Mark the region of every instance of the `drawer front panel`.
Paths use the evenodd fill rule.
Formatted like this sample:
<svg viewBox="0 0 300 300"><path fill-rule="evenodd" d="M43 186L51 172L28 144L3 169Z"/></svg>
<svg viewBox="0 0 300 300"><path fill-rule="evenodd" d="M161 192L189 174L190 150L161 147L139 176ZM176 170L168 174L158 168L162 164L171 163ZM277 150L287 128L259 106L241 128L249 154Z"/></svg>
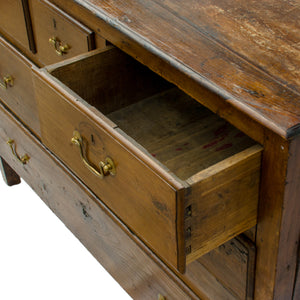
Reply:
<svg viewBox="0 0 300 300"><path fill-rule="evenodd" d="M109 125L99 117L88 111L74 99L67 98L48 84L50 83L42 79L40 72L35 75L36 96L39 103L43 143L61 159L137 234L154 250L174 266L178 266L177 237L177 194L176 187L173 187L165 181L154 171L129 151L131 145ZM116 176L109 175L101 179L93 174L85 165L80 155L80 148L71 142L74 130L78 131L83 139L83 151L86 158L95 168L99 169L99 162L104 161L106 157L112 158L116 166Z"/></svg>
<svg viewBox="0 0 300 300"><path fill-rule="evenodd" d="M33 30L36 44L36 59L39 61L40 65L48 65L62 60L94 49L94 36L93 32L62 11L52 4L47 1L39 0L32 0L30 3L30 8L32 19Z"/></svg>
<svg viewBox="0 0 300 300"><path fill-rule="evenodd" d="M29 127L38 135L40 135L39 118L34 94L31 68L32 66L30 62L9 44L0 37L0 82L1 80L0 96L1 100Z"/></svg>
<svg viewBox="0 0 300 300"><path fill-rule="evenodd" d="M151 253L144 245L133 236L129 237L130 231L94 196L76 179L48 152L25 130L0 108L0 154L19 175L32 187L51 209L79 239L105 268L134 299L157 299L159 294L169 299L199 299L155 257ZM16 148L20 155L26 153L30 158L27 164L23 165L16 160L6 142L8 138L14 138L17 146ZM101 299L101 284L99 291Z"/></svg>
<svg viewBox="0 0 300 300"><path fill-rule="evenodd" d="M27 34L25 18L24 19L22 0L10 0L8 1L0 1L0 31L9 38L15 40L19 43L25 48L29 48L29 44Z"/></svg>

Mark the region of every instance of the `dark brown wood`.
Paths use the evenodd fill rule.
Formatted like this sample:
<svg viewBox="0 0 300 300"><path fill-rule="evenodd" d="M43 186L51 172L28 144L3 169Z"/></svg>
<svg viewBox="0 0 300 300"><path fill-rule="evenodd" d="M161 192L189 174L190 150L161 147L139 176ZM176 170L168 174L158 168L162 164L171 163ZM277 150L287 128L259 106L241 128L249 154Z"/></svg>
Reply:
<svg viewBox="0 0 300 300"><path fill-rule="evenodd" d="M2 130L0 136L0 150L2 155L37 193L52 210L93 254L96 258L134 299L157 299L159 293L169 299L200 299L176 276L139 240L131 232L118 218L56 159L20 123L16 123L14 119L5 113L2 107L0 107L0 126ZM19 146L31 156L30 161L24 166L15 160L11 154L8 146L4 143L6 135L13 135ZM99 295L101 299L101 283L99 283Z"/></svg>
<svg viewBox="0 0 300 300"><path fill-rule="evenodd" d="M3 179L9 187L20 183L21 181L19 176L6 162L1 156L0 158L0 168L2 175Z"/></svg>
<svg viewBox="0 0 300 300"><path fill-rule="evenodd" d="M28 39L29 49L30 47L31 52L35 54L36 52L36 47L34 38L32 25L30 12L28 2L28 0L22 0L23 9L25 20L26 27Z"/></svg>
<svg viewBox="0 0 300 300"><path fill-rule="evenodd" d="M296 300L300 298L300 248L298 244L299 249L298 252L298 258L296 274L294 283L293 300Z"/></svg>
<svg viewBox="0 0 300 300"><path fill-rule="evenodd" d="M40 136L40 126L37 105L35 100L31 68L34 65L30 61L0 36L0 79L3 83L3 77L10 75L13 80L13 85L9 84L6 89L0 88L0 101L2 101L26 124L36 135Z"/></svg>

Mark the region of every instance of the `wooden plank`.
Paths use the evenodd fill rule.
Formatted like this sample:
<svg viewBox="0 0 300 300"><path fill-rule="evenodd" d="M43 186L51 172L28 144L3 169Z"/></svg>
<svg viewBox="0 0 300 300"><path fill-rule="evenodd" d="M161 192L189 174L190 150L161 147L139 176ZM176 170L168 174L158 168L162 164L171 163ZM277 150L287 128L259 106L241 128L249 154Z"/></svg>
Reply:
<svg viewBox="0 0 300 300"><path fill-rule="evenodd" d="M187 182L192 186L187 197L187 205L191 205L190 236L191 253L187 255L187 263L215 248L233 237L254 226L257 220L257 207L259 192L260 165L262 148L257 145L252 147L202 171L190 178Z"/></svg>
<svg viewBox="0 0 300 300"><path fill-rule="evenodd" d="M165 69L160 65L155 65L155 71L182 87L190 95L192 91L190 83L182 82L179 77L169 74L170 66L181 71L188 77L198 81L198 85L202 85L218 94L222 95L232 106L236 106L252 118L283 136L291 136L296 134L299 127L299 94L293 90L284 86L238 55L205 36L185 20L180 19L167 9L163 8L154 1L116 1L112 2L106 1L100 3L95 0L89 1L78 1L78 3L119 31L137 43L144 46L143 54L141 49L134 49L139 51L131 54L138 56L142 55L142 61L153 68L151 52L170 65ZM101 28L103 36L126 51L132 51L132 45L125 44L116 37L109 34L105 35L106 28Z"/></svg>
<svg viewBox="0 0 300 300"><path fill-rule="evenodd" d="M18 0L12 0L10 1L0 1L0 32L11 39L16 40L23 47L29 50L29 47L25 20L23 12L23 8L22 1Z"/></svg>
<svg viewBox="0 0 300 300"><path fill-rule="evenodd" d="M0 168L2 175L3 179L9 187L20 183L21 181L19 176L6 162L1 156L0 158Z"/></svg>
<svg viewBox="0 0 300 300"><path fill-rule="evenodd" d="M30 155L30 162L25 165L18 163L11 154L9 148L4 142L0 142L0 153L6 159L52 210L79 239L105 268L134 299L157 299L159 293L169 299L200 299L155 256L122 222L89 190L76 178L36 139L19 123L17 123L0 108L0 126L2 130L0 136L1 141L5 141L7 135L14 135L16 141L20 141L19 146ZM101 299L101 283L99 283L99 295Z"/></svg>
<svg viewBox="0 0 300 300"><path fill-rule="evenodd" d="M212 0L205 0L200 2L196 0L188 1L174 0L153 0L158 4L195 28L202 34L241 57L257 67L277 81L291 89L300 92L300 79L298 70L294 67L300 64L299 48L296 42L300 40L299 21L300 7L299 2L276 1L276 4L271 4L267 1L251 0L251 2L239 2Z"/></svg>
<svg viewBox="0 0 300 300"><path fill-rule="evenodd" d="M238 130L216 115L212 113L194 100L178 89L175 88L153 96L112 112L107 115L122 130L139 144L144 147L146 151L165 166L173 173L181 179L185 180L202 170L209 167L218 162L244 150L248 147L252 146L255 142Z"/></svg>
<svg viewBox="0 0 300 300"><path fill-rule="evenodd" d="M254 277L256 250L254 244L241 236L231 240L205 255L199 258L198 261L200 263L216 277L223 285L240 299L246 299L248 300L253 299L254 289Z"/></svg>
<svg viewBox="0 0 300 300"><path fill-rule="evenodd" d="M256 243L258 251L257 256L255 286L255 297L258 299L291 299L296 266L297 246L299 235L299 205L298 201L299 189L299 174L297 167L299 156L299 147L296 151L299 139L291 143L269 133L266 139L262 164L261 191L258 213L258 219Z"/></svg>
<svg viewBox="0 0 300 300"><path fill-rule="evenodd" d="M2 101L26 124L35 134L40 135L40 126L37 105L35 99L32 78L31 66L32 68L33 66L32 62L30 61L11 45L0 36L0 71L1 81L3 81L2 77L10 75L13 80L13 85L8 85L6 89L0 89L0 101Z"/></svg>
<svg viewBox="0 0 300 300"><path fill-rule="evenodd" d="M93 51L77 56L72 59L46 67L49 72L88 103L98 109L104 114L107 114L135 102L153 95L171 87L172 85L126 54L115 47L107 47L106 49Z"/></svg>
<svg viewBox="0 0 300 300"><path fill-rule="evenodd" d="M300 299L300 247L299 247L297 263L297 267L295 279L294 285L293 300L295 300Z"/></svg>

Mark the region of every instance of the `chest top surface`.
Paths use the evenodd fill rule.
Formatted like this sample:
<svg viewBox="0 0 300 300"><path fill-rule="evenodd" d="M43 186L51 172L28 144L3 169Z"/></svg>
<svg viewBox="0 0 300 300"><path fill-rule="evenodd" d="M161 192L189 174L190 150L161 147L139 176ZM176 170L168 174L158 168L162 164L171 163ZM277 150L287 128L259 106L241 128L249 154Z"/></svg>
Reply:
<svg viewBox="0 0 300 300"><path fill-rule="evenodd" d="M266 0L235 1L223 0L125 0L74 0L92 12L118 30L128 35L139 43L145 48L177 68L182 70L201 84L222 96L225 101L231 101L237 103L241 110L246 111L253 119L262 120L286 137L291 137L299 133L300 127L300 2L280 0L276 1Z"/></svg>

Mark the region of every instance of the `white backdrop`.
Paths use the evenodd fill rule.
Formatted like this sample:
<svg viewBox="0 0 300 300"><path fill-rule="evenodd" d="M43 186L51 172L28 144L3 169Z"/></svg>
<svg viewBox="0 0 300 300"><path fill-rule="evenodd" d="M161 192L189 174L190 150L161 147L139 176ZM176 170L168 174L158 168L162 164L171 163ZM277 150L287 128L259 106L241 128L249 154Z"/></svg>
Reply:
<svg viewBox="0 0 300 300"><path fill-rule="evenodd" d="M9 188L4 182L0 173L0 299L7 300L86 300L110 299L127 300L131 299L127 294L70 232L64 225L38 197L24 181L20 184Z"/></svg>

